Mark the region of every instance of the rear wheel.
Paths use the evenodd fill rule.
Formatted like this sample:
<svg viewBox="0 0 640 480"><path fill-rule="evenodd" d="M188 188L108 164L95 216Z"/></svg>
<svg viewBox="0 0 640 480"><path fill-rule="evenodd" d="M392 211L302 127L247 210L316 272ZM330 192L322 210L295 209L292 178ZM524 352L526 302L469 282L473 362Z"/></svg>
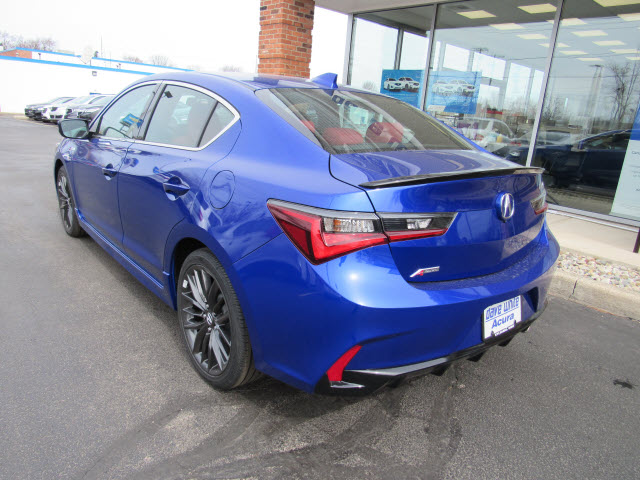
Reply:
<svg viewBox="0 0 640 480"><path fill-rule="evenodd" d="M63 165L58 171L56 179L56 186L60 215L65 232L72 237L80 237L86 234L80 225L71 191L71 187L68 175Z"/></svg>
<svg viewBox="0 0 640 480"><path fill-rule="evenodd" d="M182 266L179 276L177 288L178 317L189 357L199 374L216 388L228 390L252 381L261 375L254 369L252 352L247 329L239 302L229 279L220 262L207 249L200 249L189 255Z"/></svg>

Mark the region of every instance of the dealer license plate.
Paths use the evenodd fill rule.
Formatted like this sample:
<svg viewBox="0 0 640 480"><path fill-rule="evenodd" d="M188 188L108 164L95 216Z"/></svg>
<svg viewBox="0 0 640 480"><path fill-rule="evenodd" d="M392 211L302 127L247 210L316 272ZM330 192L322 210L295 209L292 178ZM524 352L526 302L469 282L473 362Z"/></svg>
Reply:
<svg viewBox="0 0 640 480"><path fill-rule="evenodd" d="M499 335L515 327L516 324L521 322L521 297L519 296L497 303L486 308L483 315L483 340Z"/></svg>

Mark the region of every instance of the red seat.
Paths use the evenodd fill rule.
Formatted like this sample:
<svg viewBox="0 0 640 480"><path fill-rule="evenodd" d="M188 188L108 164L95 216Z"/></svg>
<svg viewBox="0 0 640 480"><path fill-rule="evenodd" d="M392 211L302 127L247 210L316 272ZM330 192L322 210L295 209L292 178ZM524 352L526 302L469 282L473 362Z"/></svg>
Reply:
<svg viewBox="0 0 640 480"><path fill-rule="evenodd" d="M325 141L331 145L355 145L364 143L364 140L361 134L355 130L350 128L345 128L329 127L324 130L323 135Z"/></svg>
<svg viewBox="0 0 640 480"><path fill-rule="evenodd" d="M366 138L368 142L375 143L401 143L403 136L403 125L399 123L383 122L375 122L368 127L366 134Z"/></svg>
<svg viewBox="0 0 640 480"><path fill-rule="evenodd" d="M316 132L315 123L309 120L301 120L301 121L310 131L315 133Z"/></svg>

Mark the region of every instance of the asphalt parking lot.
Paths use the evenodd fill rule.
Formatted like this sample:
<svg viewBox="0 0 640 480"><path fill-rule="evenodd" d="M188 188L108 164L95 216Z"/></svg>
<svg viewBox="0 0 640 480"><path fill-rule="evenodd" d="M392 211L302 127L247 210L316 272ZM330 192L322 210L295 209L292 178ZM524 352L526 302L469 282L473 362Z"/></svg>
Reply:
<svg viewBox="0 0 640 480"><path fill-rule="evenodd" d="M252 478L529 479L640 478L640 324L627 318L612 316L564 300L552 299L545 315L527 333L519 335L507 347L490 350L479 363L460 362L440 377L430 375L361 399L310 396L268 378L232 393L217 392L204 383L191 367L183 349L174 312L144 288L92 240L68 238L60 225L53 181L52 156L59 137L56 127L2 115L0 119L0 179L6 194L0 205L0 276L0 479L88 478L211 479Z"/></svg>

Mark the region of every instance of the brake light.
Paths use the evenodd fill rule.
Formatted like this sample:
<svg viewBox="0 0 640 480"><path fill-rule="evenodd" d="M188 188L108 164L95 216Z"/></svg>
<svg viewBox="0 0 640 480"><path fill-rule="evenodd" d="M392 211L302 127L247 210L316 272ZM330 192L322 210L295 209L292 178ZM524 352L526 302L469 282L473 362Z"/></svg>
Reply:
<svg viewBox="0 0 640 480"><path fill-rule="evenodd" d="M317 265L346 254L377 245L398 241L442 235L446 233L456 214L381 214L327 210L276 200L268 200L267 206L283 231L303 255L312 263Z"/></svg>

